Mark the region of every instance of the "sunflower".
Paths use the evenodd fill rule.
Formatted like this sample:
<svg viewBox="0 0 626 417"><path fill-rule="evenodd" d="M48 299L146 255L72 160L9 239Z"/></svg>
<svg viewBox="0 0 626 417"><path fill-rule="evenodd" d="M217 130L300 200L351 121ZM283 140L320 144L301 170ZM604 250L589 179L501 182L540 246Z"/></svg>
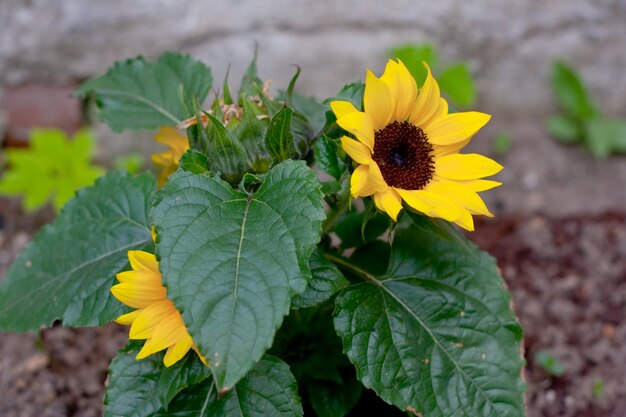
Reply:
<svg viewBox="0 0 626 417"><path fill-rule="evenodd" d="M120 302L137 309L114 320L122 325L131 325L129 333L129 339L147 339L142 348L135 359L142 359L154 353L167 349L163 360L166 367L171 366L185 356L190 349L194 350L206 365L206 360L199 352L186 328L181 315L171 300L167 298L166 288L162 284L157 260L154 255L143 251L128 251L128 257L133 270L117 273L117 278L120 283L111 288L112 293Z"/></svg>
<svg viewBox="0 0 626 417"><path fill-rule="evenodd" d="M459 154L460 150L467 144L475 133L489 121L490 115L477 112L449 113L447 101L441 97L439 87L426 62L427 77L423 86L418 90L415 80L402 62L389 61L383 74L379 79L368 69L363 100L365 111L360 111L349 101L334 101L329 104L337 118L338 125L355 136L357 140L344 136L341 140L343 149L358 165L351 176L351 192L354 197L372 196L377 207L396 220L404 202L413 209L426 215L451 221L468 230L474 230L472 215L493 216L477 193L501 185L499 182L481 179L496 174L503 167L491 159L478 154Z"/></svg>
<svg viewBox="0 0 626 417"><path fill-rule="evenodd" d="M169 147L166 151L158 154L152 155L152 161L158 165L162 166L163 169L159 179L159 186L162 186L170 175L178 168L179 159L189 148L189 143L187 137L179 132L175 127L161 127L158 132L154 137L155 141Z"/></svg>

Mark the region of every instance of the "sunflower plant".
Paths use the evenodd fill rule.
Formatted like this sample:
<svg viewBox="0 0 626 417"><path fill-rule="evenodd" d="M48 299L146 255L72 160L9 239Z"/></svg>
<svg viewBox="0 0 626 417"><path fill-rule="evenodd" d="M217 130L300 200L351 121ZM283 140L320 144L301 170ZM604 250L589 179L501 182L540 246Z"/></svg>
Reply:
<svg viewBox="0 0 626 417"><path fill-rule="evenodd" d="M500 184L487 178L503 167L482 155L462 153L464 147L490 117L478 112L450 113L431 71L420 88L402 62L390 60L380 78L368 70L364 81L346 85L336 96L321 102L293 91L300 70L275 98L256 72L256 56L235 93L226 79L214 98L206 100L213 83L210 68L186 55L167 53L153 62L138 58L116 63L106 74L86 82L77 90L80 96L94 98L101 119L115 130L150 128L168 149L152 158L162 169L158 181L149 173L110 172L76 194L52 224L42 229L11 267L0 289L0 330L26 332L57 323L70 327L102 325L114 320L128 328L130 342L110 364L105 399L105 416L338 416L363 414L441 416L523 416L522 330L511 309L511 300L493 258L468 241L458 229L474 230L473 215L492 216L479 194Z"/></svg>

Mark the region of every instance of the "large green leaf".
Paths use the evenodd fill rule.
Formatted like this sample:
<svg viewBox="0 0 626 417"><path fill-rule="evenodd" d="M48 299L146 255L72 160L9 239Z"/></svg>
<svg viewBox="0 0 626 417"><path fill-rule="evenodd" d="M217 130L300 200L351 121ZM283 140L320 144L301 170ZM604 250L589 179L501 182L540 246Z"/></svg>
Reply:
<svg viewBox="0 0 626 417"><path fill-rule="evenodd" d="M505 289L493 258L480 251L451 228L437 226L426 219L416 216L412 225L410 220L396 227L389 264L385 275L374 275L341 258L333 259L347 271L366 280L342 291L336 300L335 326L343 341L345 351L357 369L358 376L365 386L372 388L386 401L402 409L420 413L425 417L469 416L496 417L504 416L515 417L524 415L521 348L522 330L510 309L510 297Z"/></svg>
<svg viewBox="0 0 626 417"><path fill-rule="evenodd" d="M400 59L406 66L420 86L425 81L427 74L427 72L422 62L426 61L432 69L437 66L438 60L436 49L431 45L426 43L421 44L407 43L409 44L400 45L391 49L388 53L393 57Z"/></svg>
<svg viewBox="0 0 626 417"><path fill-rule="evenodd" d="M253 365L271 344L275 331L288 311L293 296L303 292L310 276L308 260L320 238L322 221L325 216L322 204L321 185L315 173L302 161L286 161L271 169L256 193L252 196L233 190L227 183L216 178L184 172L174 174L159 196L160 200L153 212L159 238L157 248L164 281L168 288L168 295L182 312L184 321L200 350L209 361L220 391L231 388Z"/></svg>
<svg viewBox="0 0 626 417"><path fill-rule="evenodd" d="M212 84L212 77L210 68L189 56L166 52L155 62L149 62L140 57L118 62L104 75L87 81L77 89L77 94L82 97L91 93L95 95L96 103L100 110L99 117L115 131L121 131L125 129L153 129L166 125L174 125L194 114L182 101L182 97L195 98L200 102L205 99Z"/></svg>
<svg viewBox="0 0 626 417"><path fill-rule="evenodd" d="M153 246L148 220L149 210L155 187L154 178L148 174L132 177L126 173L111 172L96 181L95 186L79 191L74 199L67 203L54 223L42 229L10 268L0 290L0 330L11 331L25 331L36 330L61 318L66 326L88 326L104 324L123 312L123 306L112 297L109 290L115 282L115 274L128 266L127 250L144 249Z"/></svg>
<svg viewBox="0 0 626 417"><path fill-rule="evenodd" d="M262 416L293 417L303 416L294 377L285 363L274 357L266 355L232 390L218 398L212 378L202 372L202 363L196 361L173 365L177 371L196 377L185 381L188 388L177 394L167 405L158 394L163 390L164 376L173 372L164 367L161 352L139 361L134 358L139 349L131 344L114 359L109 369L109 381L105 398L105 417L163 417L167 416L188 417L239 417L243 416L258 417Z"/></svg>
<svg viewBox="0 0 626 417"><path fill-rule="evenodd" d="M621 119L614 119L598 117L587 121L585 124L585 142L589 150L598 158L606 158L611 152L626 153L626 121Z"/></svg>

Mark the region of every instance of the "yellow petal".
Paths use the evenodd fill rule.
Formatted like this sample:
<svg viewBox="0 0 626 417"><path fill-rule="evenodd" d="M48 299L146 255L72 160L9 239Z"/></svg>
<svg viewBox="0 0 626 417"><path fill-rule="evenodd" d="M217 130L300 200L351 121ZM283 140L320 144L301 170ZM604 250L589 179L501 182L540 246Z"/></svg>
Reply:
<svg viewBox="0 0 626 417"><path fill-rule="evenodd" d="M337 119L338 119L350 113L357 112L359 111L356 108L351 102L347 101L330 101L330 106Z"/></svg>
<svg viewBox="0 0 626 417"><path fill-rule="evenodd" d="M503 167L499 164L491 159L479 154L453 154L435 159L435 171L437 175L448 179L463 180L472 180L493 175L501 171Z"/></svg>
<svg viewBox="0 0 626 417"><path fill-rule="evenodd" d="M441 218L448 221L453 221L458 219L461 215L459 207L451 200L443 196L423 190L405 190L397 189L398 192L403 199L413 208L431 217Z"/></svg>
<svg viewBox="0 0 626 417"><path fill-rule="evenodd" d="M136 250L128 251L128 256L131 266L135 270L139 270L141 269L153 272L160 275L158 268L158 262L153 254L144 251Z"/></svg>
<svg viewBox="0 0 626 417"><path fill-rule="evenodd" d="M172 314L179 314L170 300L165 300L151 305L141 310L141 313L137 316L130 329L129 334L129 339L145 339L152 338L153 333L156 328L164 319Z"/></svg>
<svg viewBox="0 0 626 417"><path fill-rule="evenodd" d="M147 339L142 348L136 356L137 361L145 358L151 354L158 352L158 350L154 350L153 348L152 339Z"/></svg>
<svg viewBox="0 0 626 417"><path fill-rule="evenodd" d="M374 193L374 200L376 205L380 210L385 212L395 221L397 221L397 217L399 213L402 208L402 201L400 197L396 191L390 186L385 192L379 193Z"/></svg>
<svg viewBox="0 0 626 417"><path fill-rule="evenodd" d="M376 131L384 128L390 122L394 109L394 102L389 88L386 83L378 78L368 69L367 71L364 95L364 108L365 112L371 119L373 123L373 129Z"/></svg>
<svg viewBox="0 0 626 417"><path fill-rule="evenodd" d="M138 315L139 315L142 310L135 310L131 312L123 315L122 315L115 319L115 320L118 324L127 325L131 325Z"/></svg>
<svg viewBox="0 0 626 417"><path fill-rule="evenodd" d="M154 272L143 270L134 270L124 271L117 274L116 273L116 277L120 283L138 281L136 282L151 281L155 281L155 280L160 282L160 276L155 276Z"/></svg>
<svg viewBox="0 0 626 417"><path fill-rule="evenodd" d="M439 104L437 109L429 119L423 121L420 127L423 129L427 129L432 123L445 116L448 114L448 102L443 98L439 98Z"/></svg>
<svg viewBox="0 0 626 417"><path fill-rule="evenodd" d="M345 136L341 138L341 143L343 148L348 155L356 162L360 164L369 164L371 160L371 152L369 148L360 142L354 140Z"/></svg>
<svg viewBox="0 0 626 417"><path fill-rule="evenodd" d="M438 145L452 145L470 138L490 120L491 116L480 112L465 112L461 113L452 113L438 119L429 125L425 130L429 142Z"/></svg>
<svg viewBox="0 0 626 417"><path fill-rule="evenodd" d="M347 131L353 134L372 151L374 147L374 130L371 118L366 114L362 112L352 112L337 119L337 124Z"/></svg>
<svg viewBox="0 0 626 417"><path fill-rule="evenodd" d="M417 87L414 79L404 64L399 59L397 63L393 60L389 60L386 67L385 71L380 79L386 83L389 88L395 103L395 110L392 116L392 120L403 121L407 120L411 112L417 96Z"/></svg>
<svg viewBox="0 0 626 417"><path fill-rule="evenodd" d="M477 179L477 180L457 181L458 183L467 187L475 192L480 192L490 190L503 184L497 181Z"/></svg>
<svg viewBox="0 0 626 417"><path fill-rule="evenodd" d="M452 181L432 181L424 190L445 196L467 210L472 214L484 215L490 217L494 215L490 212L485 204L478 194L467 187Z"/></svg>
<svg viewBox="0 0 626 417"><path fill-rule="evenodd" d="M208 363L208 362L204 356L200 353L196 345L194 345L196 344L192 345L192 349L196 352L198 356L204 364L205 366L209 366Z"/></svg>
<svg viewBox="0 0 626 417"><path fill-rule="evenodd" d="M352 174L351 179L351 193L355 198L369 196L373 194L376 190L372 182L369 177L369 166L365 165L359 165Z"/></svg>
<svg viewBox="0 0 626 417"><path fill-rule="evenodd" d="M457 154L472 140L469 138L465 140L452 145L433 145L433 153L435 157L440 157L448 155Z"/></svg>
<svg viewBox="0 0 626 417"><path fill-rule="evenodd" d="M144 281L139 282L135 281L130 282L125 282L115 285L111 288L111 292L118 300L127 305L134 308L144 308L156 302L166 299L166 290L162 285Z"/></svg>
<svg viewBox="0 0 626 417"><path fill-rule="evenodd" d="M175 314L171 314L159 323L159 324L154 330L152 338L151 337L153 351L160 351L176 343L188 334L185 326L179 313Z"/></svg>
<svg viewBox="0 0 626 417"><path fill-rule="evenodd" d="M432 75L429 67L427 63L423 61L423 64L427 70L427 76L424 84L419 91L418 96L410 116L409 117L410 122L419 127L425 122L428 121L439 108L440 102L440 90L436 81Z"/></svg>
<svg viewBox="0 0 626 417"><path fill-rule="evenodd" d="M175 345L169 347L164 357L164 363L166 367L169 367L177 362L184 357L191 348L193 344L193 340L189 334L185 334Z"/></svg>
<svg viewBox="0 0 626 417"><path fill-rule="evenodd" d="M464 229L468 231L474 231L474 222L472 216L469 212L469 211L461 208L460 211L461 215L458 219L453 222L458 225Z"/></svg>
<svg viewBox="0 0 626 417"><path fill-rule="evenodd" d="M373 184L376 192L385 192L389 187L384 178L377 163L372 159L369 164L369 179Z"/></svg>

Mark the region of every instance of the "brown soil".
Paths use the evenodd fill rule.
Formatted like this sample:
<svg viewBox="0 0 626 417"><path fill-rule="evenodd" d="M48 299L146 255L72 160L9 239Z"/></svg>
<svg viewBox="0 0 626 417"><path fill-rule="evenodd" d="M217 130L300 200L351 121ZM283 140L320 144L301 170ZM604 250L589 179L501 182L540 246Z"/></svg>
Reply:
<svg viewBox="0 0 626 417"><path fill-rule="evenodd" d="M496 256L514 298L516 311L525 329L528 366L525 376L528 382L528 417L626 417L626 321L624 317L626 300L626 213L609 213L603 215L551 218L540 216L508 216L479 222L477 229L470 237L482 247ZM101 416L106 369L116 350L125 344L126 330L116 325L109 325L102 329L68 329L57 327L41 332L41 336L0 334L0 415L5 417ZM32 235L33 231L50 218L50 212L29 217L21 214L14 201L0 199L0 273L1 280L10 262ZM562 377L552 377L532 359L538 350L546 351L563 364L566 370ZM601 392L594 393L594 385L602 385Z"/></svg>

